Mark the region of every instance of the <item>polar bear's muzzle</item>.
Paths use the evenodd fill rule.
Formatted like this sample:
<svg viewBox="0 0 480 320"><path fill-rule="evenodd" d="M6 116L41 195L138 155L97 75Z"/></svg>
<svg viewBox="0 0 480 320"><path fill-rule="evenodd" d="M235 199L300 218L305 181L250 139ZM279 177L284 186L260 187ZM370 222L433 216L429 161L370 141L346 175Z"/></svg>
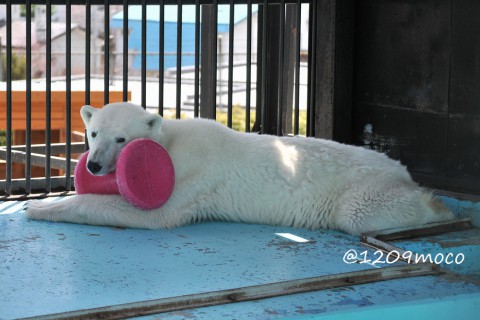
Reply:
<svg viewBox="0 0 480 320"><path fill-rule="evenodd" d="M87 165L87 169L94 175L98 174L101 171L102 167L98 162L88 161Z"/></svg>
<svg viewBox="0 0 480 320"><path fill-rule="evenodd" d="M114 148L101 149L97 149L96 147L91 149L87 159L87 163L86 165L87 169L91 174L96 175L105 175L115 170L115 165L117 157L117 150L111 150Z"/></svg>

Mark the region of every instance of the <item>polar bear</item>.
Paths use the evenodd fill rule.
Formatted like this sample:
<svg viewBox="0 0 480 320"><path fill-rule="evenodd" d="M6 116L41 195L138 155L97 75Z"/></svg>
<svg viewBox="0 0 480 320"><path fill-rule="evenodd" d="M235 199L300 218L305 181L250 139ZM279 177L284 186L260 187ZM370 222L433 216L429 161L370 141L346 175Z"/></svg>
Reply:
<svg viewBox="0 0 480 320"><path fill-rule="evenodd" d="M162 144L172 159L175 171L175 186L169 201L158 209L143 211L131 205L119 195L81 194L61 201L50 203L31 201L27 204L26 215L32 219L133 228L171 228L205 220L215 220L299 227L312 229L325 228L340 230L355 235L366 232L397 227L403 227L451 219L452 213L413 181L404 166L383 154L363 148L315 138L283 137L236 132L212 120L201 119L169 120L148 112L139 106L126 102L109 104L100 110L86 105L80 111L86 126L90 151L86 166L94 174L101 175L115 170L115 162L123 146L130 141L139 138L150 138Z"/></svg>

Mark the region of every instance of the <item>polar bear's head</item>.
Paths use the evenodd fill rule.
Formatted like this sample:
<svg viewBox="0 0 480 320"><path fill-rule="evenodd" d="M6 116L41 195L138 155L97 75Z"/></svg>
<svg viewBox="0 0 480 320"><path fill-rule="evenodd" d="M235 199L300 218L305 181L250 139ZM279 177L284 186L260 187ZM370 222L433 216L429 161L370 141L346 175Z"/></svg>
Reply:
<svg viewBox="0 0 480 320"><path fill-rule="evenodd" d="M122 102L109 104L100 109L87 105L81 108L81 116L85 124L90 151L87 160L87 168L93 175L104 175L115 170L115 165L121 150L127 143L133 140L141 138L147 138L158 141L160 136L160 131L163 118L159 115L150 113L146 111L141 107L130 103Z"/></svg>

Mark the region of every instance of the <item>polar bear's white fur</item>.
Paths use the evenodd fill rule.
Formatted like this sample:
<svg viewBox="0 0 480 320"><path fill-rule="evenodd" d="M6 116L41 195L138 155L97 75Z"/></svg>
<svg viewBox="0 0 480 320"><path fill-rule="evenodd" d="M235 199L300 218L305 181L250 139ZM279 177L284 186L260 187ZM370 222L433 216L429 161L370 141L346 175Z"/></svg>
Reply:
<svg viewBox="0 0 480 320"><path fill-rule="evenodd" d="M119 195L78 195L65 200L52 203L31 201L26 210L27 216L33 219L137 228L169 228L205 220L218 220L311 228L330 228L356 235L370 231L421 224L453 218L452 213L414 182L404 166L380 153L362 148L314 138L282 137L236 132L211 120L200 119L184 120L166 120L130 103L114 103L98 109L88 106L83 107L81 113L87 129L90 151L89 160L98 164L98 175L114 170L117 157L124 144L137 138L150 138L162 144L172 158L176 177L173 194L166 204L159 209L142 211L129 204Z"/></svg>

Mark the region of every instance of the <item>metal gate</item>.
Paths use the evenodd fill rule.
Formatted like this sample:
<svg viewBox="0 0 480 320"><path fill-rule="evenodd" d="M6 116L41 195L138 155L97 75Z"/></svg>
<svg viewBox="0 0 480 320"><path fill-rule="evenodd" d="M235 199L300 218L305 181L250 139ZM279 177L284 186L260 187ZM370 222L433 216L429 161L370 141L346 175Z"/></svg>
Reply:
<svg viewBox="0 0 480 320"><path fill-rule="evenodd" d="M233 99L240 81L243 86L241 92L245 95L242 115L246 131L282 135L303 133L309 136L333 138L333 104L349 104L348 97L345 101L336 100L337 91L343 91L349 97L350 84L340 85L339 80L352 76L349 59L336 52L348 52L353 42L352 28L336 28L342 20L351 25L352 5L347 1L201 1L197 0L123 1L79 1L22 1L0 1L3 46L0 53L4 60L4 79L0 93L5 105L3 114L6 145L0 148L0 156L5 162L5 174L0 186L4 199L45 196L52 194L67 194L73 190L73 171L76 164L76 155L86 149L85 143L72 141L76 109L77 83L83 82L81 92L84 104L93 104L93 95L100 89L103 93L102 106L112 100L112 81L120 83L121 100L126 101L134 95L145 108L151 91L158 91L158 102L148 109L163 115L165 111L166 86L170 82L175 81L175 105L171 107L176 118L181 118L183 112L189 112L195 117L216 118L217 110L226 111L226 125L232 128L234 103ZM132 73L131 50L132 33L142 42L135 58L140 60L140 68ZM173 53L165 48L172 45L172 39L168 38L172 8L177 14L175 48ZM64 135L64 142L52 141L53 127L59 120L54 118L55 112L64 114L60 133ZM15 80L15 64L18 56L24 57L25 65L24 80ZM182 99L186 84L193 85L192 107L186 111ZM122 11L120 31L113 37L112 18L116 11ZM31 142L39 137L33 126L42 122L45 136L43 143ZM140 27L133 29L132 7L140 11ZM24 164L23 177L15 177L11 172L16 163ZM240 41L245 49L241 63L236 60L236 45ZM23 143L17 145L16 124L21 121ZM43 177L32 177L33 166L45 167ZM64 73L58 78L56 74L59 59L64 59ZM58 52L58 28L63 29L62 52ZM175 66L166 70L166 60L173 55L176 59ZM158 68L153 72L147 64L153 58L158 59ZM80 64L84 65L83 81L74 73ZM55 109L58 94L65 102L61 111ZM194 63L188 68L181 63L192 55ZM244 70L244 79L239 80L237 72L240 64ZM222 36L228 38L226 54L222 49ZM33 101L38 98L40 90L42 107L38 109ZM140 89L133 93L131 88L135 80ZM76 13L79 7L84 13L80 21ZM187 68L194 76L187 79L184 72ZM155 11L155 28L149 17ZM188 45L193 47L193 51L186 52L182 49ZM19 94L23 102L21 107L16 106ZM85 34L83 41L77 41L78 34ZM20 38L24 38L24 47L17 45ZM19 20L16 15L20 9L24 17ZM237 16L241 10L245 16L238 21ZM56 88L62 82L63 90L60 94ZM155 43L150 40L150 35L157 35ZM185 18L185 12L195 13L189 18ZM222 95L226 95L226 104L221 103ZM42 89L37 88L37 82L42 82ZM44 23L36 23L44 15ZM224 24L225 30L220 30L221 20ZM99 13L103 22L98 26ZM188 43L184 42L187 36L192 40ZM43 61L38 68L39 55ZM78 52L79 42L84 49ZM39 111L43 118L37 119ZM22 120L16 119L20 112ZM351 121L347 115L345 123Z"/></svg>

